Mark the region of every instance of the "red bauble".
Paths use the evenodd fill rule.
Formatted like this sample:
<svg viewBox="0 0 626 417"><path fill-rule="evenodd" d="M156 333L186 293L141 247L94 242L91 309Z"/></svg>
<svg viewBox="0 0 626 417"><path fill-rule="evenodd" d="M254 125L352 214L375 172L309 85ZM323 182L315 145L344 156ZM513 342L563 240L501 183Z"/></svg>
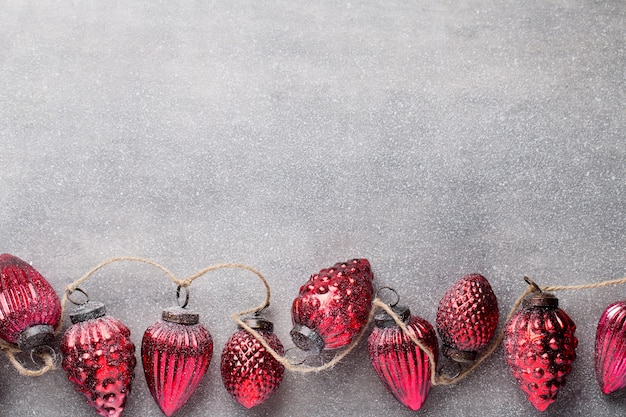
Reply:
<svg viewBox="0 0 626 417"><path fill-rule="evenodd" d="M245 330L241 329L231 336L224 348L221 358L221 373L224 385L227 390L239 403L247 408L251 408L264 402L277 390L282 380L285 367L273 357L258 340ZM283 345L273 331L273 323L258 317L243 320L246 324L259 333L272 349L282 356L284 352Z"/></svg>
<svg viewBox="0 0 626 417"><path fill-rule="evenodd" d="M602 314L597 328L595 344L595 368L597 380L601 388L603 393L608 394L626 387L626 301L619 301L609 305Z"/></svg>
<svg viewBox="0 0 626 417"><path fill-rule="evenodd" d="M521 309L517 311L506 325L504 343L507 363L522 389L526 393L529 400L538 411L544 411L556 398L560 387L564 385L567 376L571 370L571 365L576 357L575 349L578 342L574 334L576 327L574 323L566 313L558 307L558 300L553 294L537 292L530 295L523 302Z"/></svg>
<svg viewBox="0 0 626 417"><path fill-rule="evenodd" d="M130 393L136 360L134 355L135 347L131 341L129 329L117 319L105 315L105 308L102 303L88 302L77 309L70 317L73 324L65 333L61 345L61 351L63 355L62 367L66 372L69 380L74 383L75 389L86 396L88 404L93 407L100 415L108 417L119 417L124 409L127 398Z"/></svg>
<svg viewBox="0 0 626 417"><path fill-rule="evenodd" d="M179 307L163 310L162 320L156 322L145 331L142 342L141 352L145 376L150 392L164 414L169 417L182 407L196 389L204 376L210 363L213 350L213 342L210 334L203 325L199 323L199 315L185 310Z"/></svg>
<svg viewBox="0 0 626 417"><path fill-rule="evenodd" d="M467 274L447 290L439 303L436 320L437 330L443 342L443 354L458 362L472 362L476 359L477 353L487 347L495 335L499 318L499 313L497 299L488 281L480 274Z"/></svg>
<svg viewBox="0 0 626 417"><path fill-rule="evenodd" d="M373 297L373 288L372 284L373 276L369 262L365 259L354 259L344 263L337 263L331 268L322 270L317 274L312 275L305 285L300 288L299 296L294 300L291 312L294 326L290 333L293 341L297 347L313 354L317 354L325 349L336 349L350 344L359 333L367 322Z"/></svg>
<svg viewBox="0 0 626 417"><path fill-rule="evenodd" d="M31 266L15 256L3 253L0 257L0 338L5 341L17 345L22 350L27 351L51 341L54 335L54 327L59 323L61 316L61 307L58 297L46 279Z"/></svg>
<svg viewBox="0 0 626 417"><path fill-rule="evenodd" d="M368 347L370 360L376 372L389 391L404 405L413 410L417 410L421 408L429 393L431 386L431 371L436 368L436 361L438 356L438 346L436 334L431 324L421 318L410 315L409 308L394 308L394 312L403 319L409 332L429 349L431 350L435 358L435 363L432 365L427 355L421 348L412 342L409 336L398 327L392 317L386 313L376 314L375 319L376 326L368 338Z"/></svg>

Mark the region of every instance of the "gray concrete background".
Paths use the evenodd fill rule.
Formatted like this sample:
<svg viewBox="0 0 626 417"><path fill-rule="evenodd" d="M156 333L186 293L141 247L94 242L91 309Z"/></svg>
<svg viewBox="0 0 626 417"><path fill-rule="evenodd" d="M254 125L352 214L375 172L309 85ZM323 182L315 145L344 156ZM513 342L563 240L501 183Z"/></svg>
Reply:
<svg viewBox="0 0 626 417"><path fill-rule="evenodd" d="M214 262L243 262L265 273L274 291L269 313L284 344L289 348L290 304L304 280L320 269L353 257L368 257L374 268L377 286L393 286L415 313L434 323L437 304L447 287L466 272L481 272L491 281L504 317L525 286L522 276L529 275L542 285L580 284L625 276L626 93L625 4L621 1L393 1L249 2L193 2L0 2L0 248L32 263L59 292L102 260L119 255L143 256L159 262L182 278ZM333 370L314 375L287 374L279 391L264 405L246 412L223 389L218 366L222 347L235 328L229 315L262 302L262 285L246 272L222 271L194 282L190 301L214 336L215 354L205 381L178 416L516 416L537 414L509 374L500 348L467 379L452 387L435 387L420 413L409 412L387 393L369 364L364 343ZM558 293L562 306L578 325L578 358L564 390L544 415L616 416L626 411L625 394L602 395L593 374L593 345L598 317L607 304L625 297L626 287ZM175 288L161 272L143 264L111 264L82 287L130 327L135 344L164 308L173 305ZM95 416L59 369L38 378L22 377L0 356L0 414L4 416ZM159 416L139 365L126 416Z"/></svg>

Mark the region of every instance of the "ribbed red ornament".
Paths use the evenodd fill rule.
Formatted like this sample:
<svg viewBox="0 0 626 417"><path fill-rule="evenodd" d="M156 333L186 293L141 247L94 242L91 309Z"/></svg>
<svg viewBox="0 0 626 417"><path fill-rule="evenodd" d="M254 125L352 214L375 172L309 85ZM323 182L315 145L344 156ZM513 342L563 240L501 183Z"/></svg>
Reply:
<svg viewBox="0 0 626 417"><path fill-rule="evenodd" d="M417 339L433 352L435 363L431 362L425 351L411 341L410 337L401 330L390 315L386 313L380 313L375 316L375 326L368 339L368 347L370 360L378 376L390 392L404 405L412 410L420 410L430 391L431 385L431 371L437 367L436 361L438 356L438 344L435 331L429 322L419 317L411 315L409 309L405 307L396 307L393 311L403 319L408 331Z"/></svg>
<svg viewBox="0 0 626 417"><path fill-rule="evenodd" d="M20 349L27 351L51 341L54 335L54 328L59 322L61 315L61 308L59 298L45 278L31 266L15 256L3 253L0 257L0 338L5 341L17 345Z"/></svg>
<svg viewBox="0 0 626 417"><path fill-rule="evenodd" d="M134 354L136 346L131 342L129 329L117 319L105 315L105 308L102 303L88 302L70 315L73 325L65 332L61 345L61 351L63 355L62 367L77 391L85 395L90 406L94 407L98 414L107 417L119 417L124 409L131 387L136 361Z"/></svg>
<svg viewBox="0 0 626 417"><path fill-rule="evenodd" d="M474 362L478 352L486 348L494 337L498 325L499 313L497 299L487 279L479 274L468 274L463 277L447 290L439 303L436 320L437 330L443 342L443 354L452 359L459 362Z"/></svg>
<svg viewBox="0 0 626 417"><path fill-rule="evenodd" d="M571 365L576 357L575 351L578 341L574 334L576 327L574 323L566 313L558 307L558 300L553 294L538 292L530 295L524 300L521 308L517 311L506 325L504 343L506 361L522 390L526 393L529 400L538 411L544 411L551 403L555 401L559 390L565 383L567 375L571 372Z"/></svg>
<svg viewBox="0 0 626 417"><path fill-rule="evenodd" d="M242 405L247 408L251 408L264 402L277 390L282 380L284 372L284 366L273 357L258 340L245 330L241 329L232 335L226 344L221 357L221 373L224 385L228 392ZM260 334L270 347L280 355L284 355L284 348L277 336L273 332L273 324L262 318L257 317L244 319L245 323Z"/></svg>
<svg viewBox="0 0 626 417"><path fill-rule="evenodd" d="M626 301L619 301L609 305L604 311L601 317L597 328L595 344L595 368L597 380L603 393L608 394L626 387Z"/></svg>
<svg viewBox="0 0 626 417"><path fill-rule="evenodd" d="M350 344L359 333L367 322L371 308L373 293L373 275L368 259L354 259L347 262L335 264L332 268L322 269L319 273L312 275L305 285L300 288L299 296L294 300L291 312L294 326L290 333L294 344L301 349L316 355L324 349L336 349Z"/></svg>
<svg viewBox="0 0 626 417"><path fill-rule="evenodd" d="M203 325L199 323L199 315L185 310L179 307L163 310L162 318L147 329L143 335L141 352L145 376L150 392L164 414L169 417L178 411L186 402L197 388L206 373L212 357L213 349L213 343L211 335Z"/></svg>

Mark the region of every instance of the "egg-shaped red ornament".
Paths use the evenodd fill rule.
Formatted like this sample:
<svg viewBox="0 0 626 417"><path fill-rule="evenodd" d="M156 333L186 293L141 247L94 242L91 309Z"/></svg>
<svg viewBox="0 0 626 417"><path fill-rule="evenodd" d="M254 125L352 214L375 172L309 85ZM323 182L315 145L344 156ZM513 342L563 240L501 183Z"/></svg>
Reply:
<svg viewBox="0 0 626 417"><path fill-rule="evenodd" d="M299 295L293 302L291 311L293 326L290 334L295 345L299 348L312 354L317 354L326 349L336 349L349 345L361 331L367 322L372 305L373 291L373 274L368 259L353 259L347 262L338 263L313 275L309 279L300 289Z"/></svg>
<svg viewBox="0 0 626 417"><path fill-rule="evenodd" d="M272 356L260 342L246 330L241 329L230 337L223 350L221 358L221 373L224 385L233 398L246 408L251 408L265 402L278 388L281 384L284 372L284 366ZM273 323L260 317L243 319L248 326L258 332L272 349L282 357L284 354L284 348L278 337L273 332Z"/></svg>
<svg viewBox="0 0 626 417"><path fill-rule="evenodd" d="M559 389L565 384L566 378L571 371L571 365L576 357L575 351L578 341L574 334L576 329L574 322L562 309L558 308L558 300L553 294L540 292L536 292L525 298L520 309L514 314L507 324L505 330L504 345L506 361L513 375L520 387L526 394L528 399L538 411L543 411L556 400Z"/></svg>
<svg viewBox="0 0 626 417"><path fill-rule="evenodd" d="M599 321L596 334L595 345L595 368L597 380L603 393L608 394L622 389L626 387L626 301L619 301L611 304L605 309Z"/></svg>
<svg viewBox="0 0 626 417"><path fill-rule="evenodd" d="M42 275L26 262L10 254L1 254L0 259L0 338L8 343L15 344L22 350L27 351L50 342L54 336L54 328L59 323L61 316L61 308L59 298L51 286Z"/></svg>
<svg viewBox="0 0 626 417"><path fill-rule="evenodd" d="M213 342L212 337L208 331L199 321L199 315L179 307L173 307L163 311L162 319L153 324L145 331L142 341L141 353L145 376L150 392L163 413L167 416L171 416L181 408L191 396L202 380L211 361L213 350Z"/></svg>
<svg viewBox="0 0 626 417"><path fill-rule="evenodd" d="M440 301L436 318L437 331L441 338L443 343L442 353L454 361L470 363L474 362L479 352L487 347L495 335L499 318L499 312L497 299L487 279L479 274L467 274L450 287Z"/></svg>
<svg viewBox="0 0 626 417"><path fill-rule="evenodd" d="M375 326L368 339L368 347L370 360L377 374L386 387L396 398L400 402L411 410L419 410L427 398L431 388L431 372L437 367L438 349L438 344L435 331L430 323L424 319L410 314L410 310L405 307L393 307L394 311L404 322L408 331L428 349L432 352L436 362L431 362L426 352L413 342L408 334L404 333L389 314L385 312L375 315Z"/></svg>
<svg viewBox="0 0 626 417"><path fill-rule="evenodd" d="M136 360L134 355L135 347L130 338L130 330L120 321L112 317L105 315L105 307L102 303L94 302L89 302L76 309L70 316L73 325L66 330L61 343L61 351L63 355L62 367L66 371L68 378L74 385L76 391L85 395L88 403L102 416L109 417L120 417L123 411L131 388Z"/></svg>

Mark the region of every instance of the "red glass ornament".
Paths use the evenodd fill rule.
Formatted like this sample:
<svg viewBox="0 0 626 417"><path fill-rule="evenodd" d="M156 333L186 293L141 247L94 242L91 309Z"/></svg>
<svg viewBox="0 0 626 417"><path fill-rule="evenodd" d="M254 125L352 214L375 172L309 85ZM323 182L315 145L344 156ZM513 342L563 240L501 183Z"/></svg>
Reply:
<svg viewBox="0 0 626 417"><path fill-rule="evenodd" d="M134 355L135 347L131 341L129 329L117 319L105 315L105 308L102 303L88 302L77 309L70 317L73 324L65 333L61 345L61 351L63 355L62 367L66 371L68 378L74 385L76 390L86 396L88 404L93 407L100 415L108 417L119 417L124 409L127 398L130 393L136 360Z"/></svg>
<svg viewBox="0 0 626 417"><path fill-rule="evenodd" d="M422 349L411 341L410 337L401 330L390 315L385 312L375 315L375 321L376 325L368 339L368 347L370 360L377 374L386 387L402 404L413 410L419 410L428 396L431 386L431 370L436 368L436 362L438 355L438 344L435 331L429 322L419 317L410 315L410 310L405 307L394 307L394 312L403 320L409 332L433 352L436 361L432 365L428 356Z"/></svg>
<svg viewBox="0 0 626 417"><path fill-rule="evenodd" d="M543 412L556 398L559 390L565 383L567 375L571 372L571 365L576 357L575 349L578 341L574 334L576 327L574 323L566 313L558 307L558 299L553 295L548 293L536 292L527 297L523 302L521 309L517 311L506 325L504 343L506 361L510 368L513 375L533 406Z"/></svg>
<svg viewBox="0 0 626 417"><path fill-rule="evenodd" d="M609 305L604 311L601 317L597 328L595 344L595 368L597 380L604 394L608 394L626 387L626 301L619 301Z"/></svg>
<svg viewBox="0 0 626 417"><path fill-rule="evenodd" d="M488 280L479 274L468 274L463 277L447 290L439 304L436 319L437 331L443 342L443 354L448 357L458 362L474 362L478 353L489 345L495 334L499 318L499 313L497 299Z"/></svg>
<svg viewBox="0 0 626 417"><path fill-rule="evenodd" d="M273 357L258 340L245 330L241 329L230 337L224 348L221 358L221 373L224 385L228 392L242 405L248 409L264 402L277 390L283 378L284 366ZM284 355L284 348L277 336L273 332L273 324L262 317L244 319L245 323L260 334L273 350L280 355Z"/></svg>
<svg viewBox="0 0 626 417"><path fill-rule="evenodd" d="M171 416L184 405L196 389L204 376L210 363L213 351L213 343L211 335L203 325L199 323L199 315L187 311L180 307L174 307L163 311L162 318L147 329L143 335L141 352L145 376L150 392L162 411L167 417Z"/></svg>
<svg viewBox="0 0 626 417"><path fill-rule="evenodd" d="M51 341L54 336L54 327L59 323L61 315L61 308L59 298L51 286L40 273L27 263L10 254L1 254L0 259L0 338L9 343L16 344L22 350L27 351Z"/></svg>
<svg viewBox="0 0 626 417"><path fill-rule="evenodd" d="M373 297L373 275L368 259L354 259L347 262L335 264L332 268L322 269L319 273L312 275L305 285L300 288L299 296L294 300L291 312L294 326L290 333L295 346L312 354L317 354L325 349L336 349L350 344L359 333L367 322Z"/></svg>

